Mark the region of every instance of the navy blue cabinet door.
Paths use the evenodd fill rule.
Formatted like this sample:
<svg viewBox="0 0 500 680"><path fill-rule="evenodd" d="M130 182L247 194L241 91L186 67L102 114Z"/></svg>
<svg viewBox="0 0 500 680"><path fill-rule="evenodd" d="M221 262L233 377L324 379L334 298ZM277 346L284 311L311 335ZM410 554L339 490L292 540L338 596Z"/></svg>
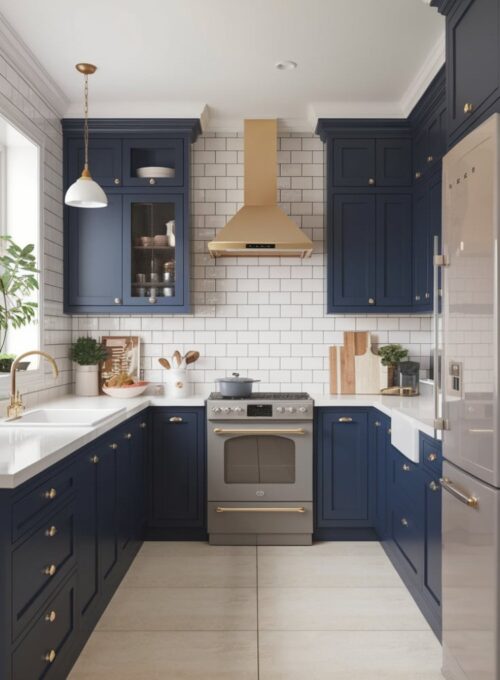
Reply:
<svg viewBox="0 0 500 680"><path fill-rule="evenodd" d="M66 253L67 276L66 307L90 306L114 306L122 294L122 195L108 193L108 207L96 210L73 208L67 208Z"/></svg>
<svg viewBox="0 0 500 680"><path fill-rule="evenodd" d="M429 253L429 242L430 238L429 227L429 199L427 183L423 180L415 189L414 198L413 243L413 304L415 308L425 306L428 302L425 296L427 289L429 278L429 269L431 265Z"/></svg>
<svg viewBox="0 0 500 680"><path fill-rule="evenodd" d="M334 231L329 236L329 256L331 260L329 268L330 276L334 276L331 298L331 304L336 307L349 307L366 306L375 302L376 291L375 272L375 253L376 231L375 197L368 195L334 195L332 199L333 203L333 224L329 227Z"/></svg>
<svg viewBox="0 0 500 680"><path fill-rule="evenodd" d="M121 140L107 138L91 138L89 146L89 166L92 177L98 184L104 187L120 186L122 182L122 173ZM84 165L84 150L83 137L68 138L67 157L68 161L67 178L68 186L77 180L81 175Z"/></svg>
<svg viewBox="0 0 500 680"><path fill-rule="evenodd" d="M103 442L98 455L97 495L98 507L98 535L99 541L98 564L99 577L104 589L111 577L119 559L119 528L118 505L118 482L117 453L120 447L127 448L115 435L114 439ZM114 448L115 443L119 448Z"/></svg>
<svg viewBox="0 0 500 680"><path fill-rule="evenodd" d="M441 525L441 505L442 507L441 489L438 478L429 474L425 473L423 477L425 501L425 543L424 586L425 590L439 607L441 600L441 556L442 548Z"/></svg>
<svg viewBox="0 0 500 680"><path fill-rule="evenodd" d="M369 494L368 413L362 410L321 409L318 420L317 447L317 481L316 498L317 526L321 528L350 527L366 527L371 525Z"/></svg>
<svg viewBox="0 0 500 680"><path fill-rule="evenodd" d="M335 139L333 143L333 177L334 185L338 187L358 187L375 185L376 168L375 165L375 140L371 139Z"/></svg>
<svg viewBox="0 0 500 680"><path fill-rule="evenodd" d="M406 186L411 185L411 139L389 139L376 139L376 173L375 178L377 186L387 187Z"/></svg>
<svg viewBox="0 0 500 680"><path fill-rule="evenodd" d="M149 524L154 527L187 528L203 528L205 524L205 454L204 409L200 408L158 408L153 411L153 442L150 473L151 497Z"/></svg>
<svg viewBox="0 0 500 680"><path fill-rule="evenodd" d="M387 462L386 457L387 443L390 436L390 419L386 416L375 410L370 416L370 430L371 434L370 451L369 456L374 459L375 487L374 504L375 502L374 519L375 529L380 540L383 540L387 534L387 527L388 489L386 481L387 475Z"/></svg>
<svg viewBox="0 0 500 680"><path fill-rule="evenodd" d="M468 0L457 4L457 8L447 19L447 77L449 134L464 130L498 97L500 81L500 50L499 29L500 7L498 0Z"/></svg>
<svg viewBox="0 0 500 680"><path fill-rule="evenodd" d="M412 279L411 275L412 261L412 230L411 195L377 195L376 276L377 280L376 293L376 305L381 306L402 306L411 305L412 290Z"/></svg>
<svg viewBox="0 0 500 680"><path fill-rule="evenodd" d="M144 187L165 186L178 187L185 183L184 172L184 141L180 139L123 139L123 186ZM170 177L139 177L137 170L146 167L167 168L172 172Z"/></svg>

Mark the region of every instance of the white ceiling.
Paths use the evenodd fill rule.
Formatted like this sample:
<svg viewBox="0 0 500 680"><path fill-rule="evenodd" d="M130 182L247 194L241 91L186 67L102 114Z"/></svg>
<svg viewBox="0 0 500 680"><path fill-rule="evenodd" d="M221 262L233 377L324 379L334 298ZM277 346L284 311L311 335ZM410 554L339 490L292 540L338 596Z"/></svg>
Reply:
<svg viewBox="0 0 500 680"><path fill-rule="evenodd" d="M16 0L0 0L0 11L68 98L67 115L81 115L82 80L73 67L77 61L91 61L100 67L91 80L91 115L144 116L199 116L206 104L212 126L228 128L244 117L279 117L300 128L301 122L323 116L399 116L407 114L444 59L444 19L423 0L84 0ZM276 71L274 63L287 58L299 63L295 71Z"/></svg>

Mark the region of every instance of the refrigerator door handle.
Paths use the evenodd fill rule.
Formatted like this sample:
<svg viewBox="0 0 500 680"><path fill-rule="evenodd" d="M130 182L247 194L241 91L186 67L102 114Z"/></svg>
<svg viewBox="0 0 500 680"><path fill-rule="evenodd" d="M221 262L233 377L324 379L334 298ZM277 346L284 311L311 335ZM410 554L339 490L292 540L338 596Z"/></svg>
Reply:
<svg viewBox="0 0 500 680"><path fill-rule="evenodd" d="M470 496L456 488L452 482L448 478L444 477L439 480L442 488L447 491L453 496L461 502L470 507L474 508L478 508L478 500L475 496Z"/></svg>

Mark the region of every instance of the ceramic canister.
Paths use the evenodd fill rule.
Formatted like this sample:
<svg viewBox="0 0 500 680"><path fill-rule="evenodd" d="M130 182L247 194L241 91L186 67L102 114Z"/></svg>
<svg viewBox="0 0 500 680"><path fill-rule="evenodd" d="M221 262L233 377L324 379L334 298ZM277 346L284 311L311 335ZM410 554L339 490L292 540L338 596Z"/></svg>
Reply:
<svg viewBox="0 0 500 680"><path fill-rule="evenodd" d="M177 398L183 398L191 396L192 392L192 384L189 379L188 371L185 369L172 369L164 371L165 392L166 396Z"/></svg>

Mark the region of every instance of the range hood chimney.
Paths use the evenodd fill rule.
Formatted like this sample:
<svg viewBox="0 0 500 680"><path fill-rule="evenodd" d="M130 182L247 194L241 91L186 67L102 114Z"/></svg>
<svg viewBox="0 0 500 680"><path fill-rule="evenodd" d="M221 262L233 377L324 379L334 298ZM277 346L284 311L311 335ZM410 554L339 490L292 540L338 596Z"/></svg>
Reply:
<svg viewBox="0 0 500 680"><path fill-rule="evenodd" d="M277 185L277 120L244 120L244 205L207 246L212 257L263 256L310 257L314 244L285 213L276 205Z"/></svg>

